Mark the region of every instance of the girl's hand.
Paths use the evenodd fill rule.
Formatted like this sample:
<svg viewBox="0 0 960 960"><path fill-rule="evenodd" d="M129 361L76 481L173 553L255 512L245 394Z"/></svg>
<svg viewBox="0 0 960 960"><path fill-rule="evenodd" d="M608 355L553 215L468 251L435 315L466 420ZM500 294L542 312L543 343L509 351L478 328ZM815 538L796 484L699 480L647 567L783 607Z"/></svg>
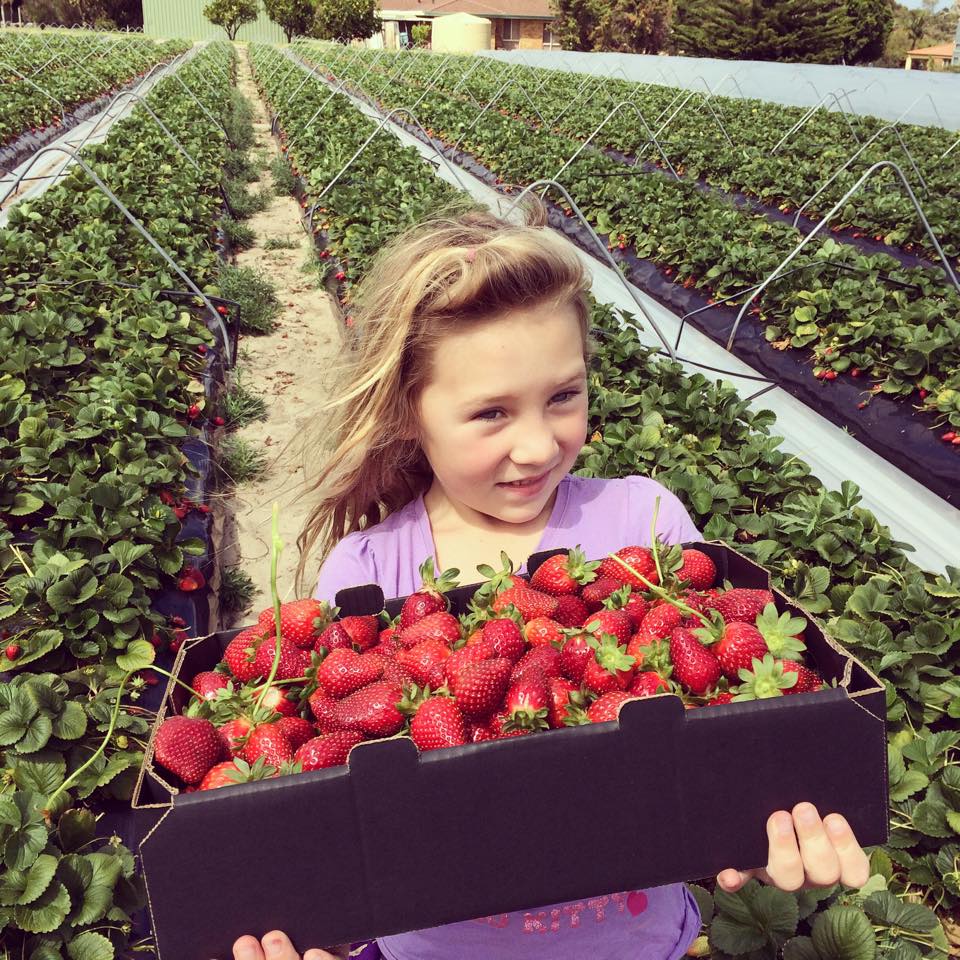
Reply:
<svg viewBox="0 0 960 960"><path fill-rule="evenodd" d="M251 936L243 936L233 944L233 960L300 960L300 956L294 948L286 934L281 931L272 931L263 937L262 942ZM331 948L336 952L330 952L316 948L307 950L302 960L342 960L347 957L349 946Z"/></svg>
<svg viewBox="0 0 960 960"><path fill-rule="evenodd" d="M784 891L795 891L808 887L829 887L839 882L848 887L860 888L870 879L869 861L846 820L839 814L833 813L821 820L815 805L802 801L789 813L783 810L774 812L767 821L769 843L768 862L766 868L743 871L728 868L717 875L719 887L729 893L737 892L753 876Z"/></svg>

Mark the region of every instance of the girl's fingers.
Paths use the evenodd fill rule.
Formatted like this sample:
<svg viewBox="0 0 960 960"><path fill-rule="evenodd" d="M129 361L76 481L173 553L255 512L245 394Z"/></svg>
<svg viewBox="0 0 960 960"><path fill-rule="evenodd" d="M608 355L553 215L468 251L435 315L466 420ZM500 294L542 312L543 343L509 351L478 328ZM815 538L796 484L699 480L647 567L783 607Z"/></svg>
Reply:
<svg viewBox="0 0 960 960"><path fill-rule="evenodd" d="M870 875L869 859L861 847L848 823L842 815L833 813L824 818L824 824L839 861L839 880L846 886L859 889L866 883Z"/></svg>
<svg viewBox="0 0 960 960"><path fill-rule="evenodd" d="M254 936L244 936L235 941L233 948L233 956L234 960L264 960L264 955L259 941Z"/></svg>
<svg viewBox="0 0 960 960"><path fill-rule="evenodd" d="M841 873L839 857L827 833L816 807L812 803L803 802L796 805L792 812L807 885L817 887L831 887L840 880Z"/></svg>
<svg viewBox="0 0 960 960"><path fill-rule="evenodd" d="M787 811L777 811L768 818L767 825L769 848L769 858L766 870L772 884L785 891L796 891L802 887L806 878L794 825L794 818Z"/></svg>
<svg viewBox="0 0 960 960"><path fill-rule="evenodd" d="M266 960L300 960L300 957L287 936L281 931L273 931L262 937L262 944Z"/></svg>

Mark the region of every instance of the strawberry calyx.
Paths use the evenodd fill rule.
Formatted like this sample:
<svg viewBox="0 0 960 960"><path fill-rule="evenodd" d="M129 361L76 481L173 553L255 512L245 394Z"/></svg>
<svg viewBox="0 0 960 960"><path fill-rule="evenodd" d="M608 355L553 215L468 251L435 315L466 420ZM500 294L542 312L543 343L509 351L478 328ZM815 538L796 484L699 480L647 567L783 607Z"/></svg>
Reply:
<svg viewBox="0 0 960 960"><path fill-rule="evenodd" d="M801 638L807 623L806 619L792 616L789 612L779 614L774 604L767 604L762 612L756 617L756 626L763 637L771 654L775 657L794 659L806 650L806 645Z"/></svg>
<svg viewBox="0 0 960 960"><path fill-rule="evenodd" d="M796 685L798 677L796 672L785 671L783 661L775 658L772 654L766 654L761 661L756 658L752 658L752 669L741 668L738 673L742 683L737 687L733 702L772 698L783 695L783 691Z"/></svg>
<svg viewBox="0 0 960 960"><path fill-rule="evenodd" d="M597 663L605 670L615 676L622 670L628 670L637 663L637 658L626 653L626 645L620 644L617 638L610 634L602 633L599 641L594 634L588 634L585 639L588 645L594 650Z"/></svg>

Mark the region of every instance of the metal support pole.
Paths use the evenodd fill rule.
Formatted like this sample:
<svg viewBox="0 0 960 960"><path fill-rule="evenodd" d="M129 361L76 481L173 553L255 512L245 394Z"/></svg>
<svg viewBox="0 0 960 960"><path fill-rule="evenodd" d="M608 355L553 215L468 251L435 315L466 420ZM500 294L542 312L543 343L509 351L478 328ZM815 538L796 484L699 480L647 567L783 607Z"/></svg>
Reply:
<svg viewBox="0 0 960 960"><path fill-rule="evenodd" d="M798 226L799 218L803 211L822 193L876 140L887 130L892 130L895 134L903 151L907 157L913 170L925 191L928 189L927 185L903 140L897 127L892 124L887 124L876 132L852 155L797 209L793 222L794 227Z"/></svg>
<svg viewBox="0 0 960 960"><path fill-rule="evenodd" d="M775 155L790 136L801 129L824 103L827 99L832 98L846 121L851 134L857 143L861 142L848 117L835 93L831 91L824 95L817 104L809 108L802 118L795 123L783 136L773 148L769 154Z"/></svg>
<svg viewBox="0 0 960 960"><path fill-rule="evenodd" d="M174 73L170 76L179 82L201 109L203 112L213 123L217 127L229 144L230 141L225 129L220 121L212 115L182 78L179 73Z"/></svg>
<svg viewBox="0 0 960 960"><path fill-rule="evenodd" d="M729 135L723 122L714 109L709 99L697 91L690 91L684 99L674 111L667 120L663 122L656 132L655 137L660 135L679 113L690 99L696 96L700 97L705 105L713 116L723 135L732 148L734 146L733 142Z"/></svg>
<svg viewBox="0 0 960 960"><path fill-rule="evenodd" d="M61 114L61 123L65 123L65 110L63 105L60 100L50 94L23 74L18 70L5 62L0 61L0 68L6 68L11 70L20 77L25 82L39 91L46 97L54 102L59 106Z"/></svg>
<svg viewBox="0 0 960 960"><path fill-rule="evenodd" d="M144 239L158 252L168 266L184 281L191 292L202 299L211 317L217 324L222 334L228 365L233 366L229 336L224 322L205 293L200 289L125 205L76 152L61 146L50 146L39 150L5 195L0 200L0 207L13 192L18 188L20 183L39 158L48 153L57 152L65 154L82 169L98 188L124 216Z"/></svg>
<svg viewBox="0 0 960 960"><path fill-rule="evenodd" d="M544 194L551 186L560 192L579 220L586 228L602 257L618 276L639 310L656 334L672 360L676 360L676 353L673 346L665 336L645 307L634 287L628 282L610 253L565 187L552 179L540 179L525 187L517 196L504 215L505 220L526 195L540 187L544 187Z"/></svg>
<svg viewBox="0 0 960 960"><path fill-rule="evenodd" d="M553 177L552 181L558 181L561 175L574 161L612 117L624 106L633 107L649 137L648 143L652 142L656 145L676 180L680 178L657 138L651 131L639 107L631 101L627 100L619 103L611 110L600 124L587 139L561 167Z"/></svg>
<svg viewBox="0 0 960 960"><path fill-rule="evenodd" d="M940 127L945 127L944 123L937 106L931 94L927 93L922 93L915 99L912 102L893 122L895 124L899 123L913 108L917 103L925 97L930 100L932 106L937 117L938 123Z"/></svg>
<svg viewBox="0 0 960 960"><path fill-rule="evenodd" d="M509 78L504 82L491 99L475 117L463 132L457 142L454 146L454 150L458 149L463 140L467 134L477 123L505 89L512 84L519 85L519 82L513 78ZM542 123L546 123L535 105L531 101L530 105ZM523 91L525 95L527 91Z"/></svg>
<svg viewBox="0 0 960 960"><path fill-rule="evenodd" d="M898 177L912 204L932 244L938 253L948 279L960 294L960 284L949 263L909 183L899 166L891 160L882 160L872 165L817 224L813 229L760 285L755 296L759 295L827 224L832 218L874 173L881 168L886 167L892 168ZM740 309L727 341L726 348L731 351L737 331L748 305L748 300Z"/></svg>

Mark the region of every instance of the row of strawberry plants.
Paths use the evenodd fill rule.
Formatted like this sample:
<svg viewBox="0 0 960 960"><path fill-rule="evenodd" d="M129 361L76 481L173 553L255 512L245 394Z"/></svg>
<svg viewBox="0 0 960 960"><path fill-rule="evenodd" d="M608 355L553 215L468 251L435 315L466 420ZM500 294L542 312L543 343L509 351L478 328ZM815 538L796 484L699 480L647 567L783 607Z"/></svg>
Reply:
<svg viewBox="0 0 960 960"><path fill-rule="evenodd" d="M61 39L53 51L39 36L22 38L0 38L0 62L13 69L0 69L0 146L27 131L34 133L49 125L59 126L61 122L58 101L66 111L115 90L156 64L169 59L188 48L182 41L156 42L142 38L125 38L113 43L98 42L91 50L89 40L81 37ZM35 86L20 77L18 73L26 76ZM37 86L47 93L46 97L38 91Z"/></svg>
<svg viewBox="0 0 960 960"><path fill-rule="evenodd" d="M960 573L950 581L925 574L908 562L903 549L859 502L854 485L827 492L803 462L781 450L770 412L752 412L728 385L685 374L680 365L655 356L609 309L598 305L595 317L603 344L591 374L591 440L578 465L583 476L618 476L643 471L657 477L680 496L706 536L727 540L771 569L778 583L828 622L847 644L881 673L888 688L894 830L889 849L874 852L874 878L868 891L884 890L934 906L960 903L955 870L955 832L942 832L960 807L953 777L957 741L954 717L960 714L960 687L955 680L960 633L950 612L960 592ZM258 47L252 57L260 84L293 144L287 155L296 169L310 170L320 163L336 171L335 157L349 158L371 126L338 94L307 130L306 125L328 94L318 86L290 103L293 84L284 78L277 52ZM832 901L861 905L865 896L832 890L796 895L771 893L762 905L748 893L733 899L696 889L708 924L714 911L742 935L751 923L766 945L737 951L736 955L769 956L768 944L808 928ZM898 925L903 902L890 898L884 911L869 916L874 949L883 957L945 956L944 937L927 910ZM378 190L394 163L381 152L377 169L367 171L367 203L352 212L352 236L375 230L379 244L405 225ZM361 277L377 244L351 259L352 277ZM422 163L409 182L434 180L430 168ZM773 917L780 910L793 918L778 935ZM323 200L337 216L332 190ZM307 201L316 200L315 186L307 186ZM384 229L384 216L392 217L392 228ZM716 958L729 955L714 944Z"/></svg>
<svg viewBox="0 0 960 960"><path fill-rule="evenodd" d="M725 191L736 190L788 211L804 204L859 147L844 119L824 109L773 155L770 150L806 111L758 101L715 97L710 101L730 138L729 142L700 98L693 98L661 133L663 145L675 169L687 178L700 178ZM575 108L566 110L587 77L581 74L491 61L491 66L472 71L459 88L461 97L471 96L484 105L496 97L496 105L529 123L548 123L553 131L583 142L598 128L616 104L628 100L636 105L655 132L677 107L678 89L632 83L617 78L597 80L589 86L590 96L577 99ZM942 128L903 125L898 129L923 177L926 187L919 181L892 132L883 134L803 212L822 217L872 163L893 158L905 171L949 257L960 257L960 219L957 215L960 190L950 165L939 159L957 137ZM851 227L894 245L923 249L930 257L935 254L908 198L899 192L866 190L852 198L832 223L836 228ZM633 109L624 108L607 122L592 141L596 145L660 160L655 147L643 147L649 138ZM471 66L469 58L460 58L437 76L437 59L420 53L402 74L405 81L434 82L447 92L453 91ZM889 123L866 115L851 121L862 144ZM400 71L395 58L377 63L381 75ZM517 81L503 89L508 77Z"/></svg>
<svg viewBox="0 0 960 960"><path fill-rule="evenodd" d="M154 609L154 597L183 583L181 573L205 545L185 538L181 496L196 478L184 451L199 436L210 357L222 349L188 301L175 303L161 292L184 284L77 166L55 189L13 208L0 237L4 279L0 291L0 418L4 440L0 466L0 566L2 572L0 674L0 763L6 771L0 789L0 939L11 955L35 958L112 958L144 946L133 942L135 916L146 900L131 852L108 827L132 793L152 715L141 703L158 646L175 636L175 625ZM150 105L197 164L188 163L145 111L136 111L113 128L107 141L83 152L89 165L194 280L215 293L217 258L213 228L222 207L220 184L228 154L225 138L208 117L224 118L231 109L232 50L222 43L206 48L182 69L182 77L204 104L202 110L173 79L164 80L149 94Z"/></svg>
<svg viewBox="0 0 960 960"><path fill-rule="evenodd" d="M861 413L874 398L904 397L928 415L923 422L953 440L954 427L960 424L959 296L934 272L902 268L886 255L865 256L830 239L813 244L790 264L793 269L768 287L746 321L762 323L762 333L777 351L800 350L795 362L778 353L761 351L756 359L775 372L785 365L792 390L830 408L832 400L822 392L839 378L850 410L839 409L836 416L856 430ZM582 154L568 169L564 178L574 199L611 248L640 258L646 273L635 272L635 282L666 303L701 307L762 281L800 239L796 230L704 195L691 184L642 175L624 177L625 168L601 154ZM523 184L552 175L576 148L569 140L531 129L524 123L493 112L471 130L462 103L443 94L429 93L415 109L429 131L448 144L461 140L467 155L483 164L499 182ZM945 497L955 460L935 437L921 437L919 451L900 466ZM727 307L718 307L694 319L710 334L722 339L734 313ZM386 109L418 99L402 86L385 89L378 102ZM886 456L896 456L883 436L863 426L856 435ZM361 55L345 69L359 80L367 62ZM809 361L813 383L797 376L797 367ZM912 411L906 407L901 416L909 422ZM299 82L296 76L286 77L291 86Z"/></svg>

